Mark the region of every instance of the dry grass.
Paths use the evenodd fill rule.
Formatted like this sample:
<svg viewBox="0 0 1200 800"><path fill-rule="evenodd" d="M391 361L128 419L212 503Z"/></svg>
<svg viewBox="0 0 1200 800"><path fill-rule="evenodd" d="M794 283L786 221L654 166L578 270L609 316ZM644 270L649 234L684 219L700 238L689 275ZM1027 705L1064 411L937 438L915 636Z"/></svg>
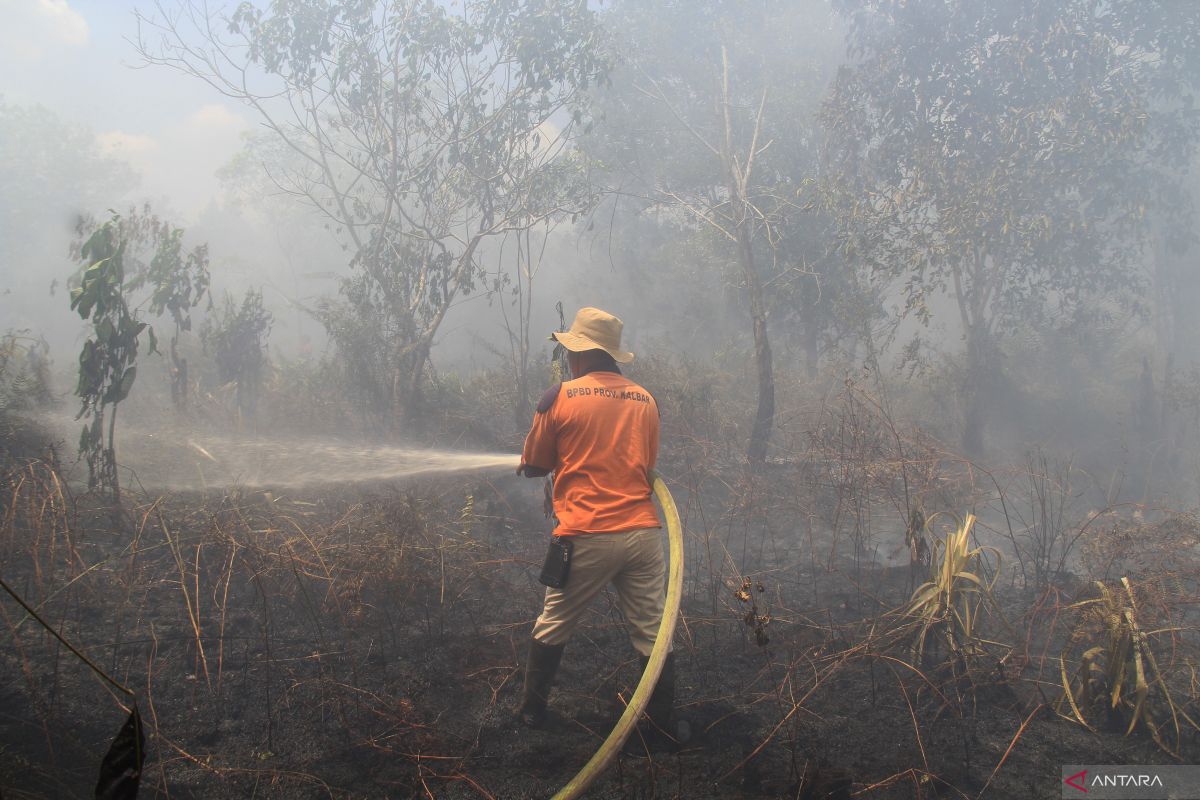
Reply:
<svg viewBox="0 0 1200 800"><path fill-rule="evenodd" d="M323 786L293 755L282 761L297 725L333 728L350 747L391 754L413 769L396 780L435 783L423 765L448 746L428 725L440 709L419 706L383 667L420 656L413 642L447 643L483 633L495 620L482 603L483 594L504 589L512 555L497 556L488 540L504 527L491 502L480 504L473 495L364 494L349 502L338 495L301 499L261 492L198 496L127 497L128 529L111 531L107 509L92 510L72 496L53 465L39 460L14 468L0 478L0 572L13 579L28 602L103 667L137 689L147 711L147 731L157 757L145 776L147 795L169 794L168 786L217 781L240 793L249 783L286 793L289 785ZM0 666L25 677L22 686L50 768L78 747L63 737L108 704L41 628L0 601L8 645ZM250 721L225 747L212 728L222 716ZM435 770L443 779L469 785L473 779L450 762ZM192 719L178 716L181 708L212 709ZM77 762L62 770L60 780L85 764Z"/></svg>

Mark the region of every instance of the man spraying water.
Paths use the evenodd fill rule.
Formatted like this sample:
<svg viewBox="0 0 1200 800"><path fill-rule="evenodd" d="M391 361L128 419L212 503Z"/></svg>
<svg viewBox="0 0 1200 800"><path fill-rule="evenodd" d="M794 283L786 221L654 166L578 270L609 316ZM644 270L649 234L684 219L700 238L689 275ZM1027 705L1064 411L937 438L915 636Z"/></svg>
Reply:
<svg viewBox="0 0 1200 800"><path fill-rule="evenodd" d="M568 331L551 334L566 350L572 379L549 389L539 402L517 472L535 479L554 472L553 505L557 526L541 581L547 585L543 610L532 631L519 721L535 729L545 723L549 692L565 646L590 601L611 582L644 669L653 648L663 614L665 566L660 523L651 498L650 474L656 460L659 442L659 411L650 392L622 375L617 364L633 362L634 354L621 349L622 320L590 306L579 311ZM674 655L669 654L646 710L651 724L641 738L656 749L674 742L668 733L675 690Z"/></svg>

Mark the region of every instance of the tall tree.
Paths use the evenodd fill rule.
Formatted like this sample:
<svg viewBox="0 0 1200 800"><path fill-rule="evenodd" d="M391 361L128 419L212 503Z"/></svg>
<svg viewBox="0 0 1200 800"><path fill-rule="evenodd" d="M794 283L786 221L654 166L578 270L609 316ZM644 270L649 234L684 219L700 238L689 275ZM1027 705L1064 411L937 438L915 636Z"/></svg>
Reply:
<svg viewBox="0 0 1200 800"><path fill-rule="evenodd" d="M1148 3L1137 0L839 0L850 21L850 53L857 63L841 71L827 103L826 176L840 218L845 248L866 261L878 277L902 287L906 312L928 319L930 297L945 293L953 297L966 343L963 444L970 453L982 450L989 398L1001 369L998 347L1003 335L1042 315L1073 315L1095 311L1101 298L1136 298L1144 283L1141 261L1147 235L1146 209L1168 195L1197 138L1197 117L1193 107L1200 28L1200 6L1187 3Z"/></svg>
<svg viewBox="0 0 1200 800"><path fill-rule="evenodd" d="M393 421L413 411L434 337L452 302L476 288L485 242L588 207L591 200L584 173L568 145L583 114L576 104L579 93L601 77L605 68L594 52L599 30L585 0L466 0L453 6L431 0L383 0L348 3L331 0L276 0L263 8L243 2L228 19L212 19L204 2L185 0L169 13L159 4L155 18L141 17L140 49L148 62L177 68L248 104L270 132L298 156L298 166L271 176L278 186L322 210L352 250L354 273L343 292L353 311L378 315L386 348L387 396Z"/></svg>
<svg viewBox="0 0 1200 800"><path fill-rule="evenodd" d="M796 42L821 42L819 30L832 22L827 3L773 2L749 4L715 0L646 4L630 1L618 3L609 15L624 60L610 90L598 98L605 125L589 141L589 152L607 167L615 195L648 210L668 210L671 221L687 220L694 236L704 231L715 237L750 318L756 378L757 402L746 453L751 464L765 460L775 416L775 380L769 324L773 293L786 276L806 273L803 247L782 248L780 244L801 209L800 191L807 173L816 169L815 120L829 61L818 47L798 55Z"/></svg>
<svg viewBox="0 0 1200 800"><path fill-rule="evenodd" d="M95 135L84 126L69 123L42 106L11 104L0 98L0 212L0 319L5 327L14 326L32 329L45 324L47 313L60 302L45 295L53 275L60 275L64 267L62 255L71 236L71 221L82 213L99 213L136 185L136 176L126 163L105 155ZM55 347L63 342L50 337Z"/></svg>

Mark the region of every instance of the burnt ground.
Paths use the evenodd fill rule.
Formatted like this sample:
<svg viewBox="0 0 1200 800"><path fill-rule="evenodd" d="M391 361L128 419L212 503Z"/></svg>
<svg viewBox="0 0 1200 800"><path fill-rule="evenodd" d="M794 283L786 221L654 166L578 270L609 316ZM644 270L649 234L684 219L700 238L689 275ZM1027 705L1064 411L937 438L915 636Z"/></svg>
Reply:
<svg viewBox="0 0 1200 800"><path fill-rule="evenodd" d="M585 763L611 727L637 678L635 659L612 601L606 596L566 651L546 731L524 731L512 724L529 626L541 603L536 577L544 541L540 483L474 475L297 493L228 491L128 497L120 518L59 482L43 446L8 447L0 501L0 577L112 677L134 690L149 736L141 797L202 798L550 797ZM951 670L940 657L915 658L894 614L924 575L878 555L903 545L903 517L879 493L870 508L800 465L780 465L766 474L733 480L678 468L672 487L685 518L687 561L683 615L678 631L679 705L696 735L680 752L620 758L586 796L598 798L755 798L832 796L1058 798L1060 764L1174 762L1141 727L1129 735L1098 723L1085 729L1062 706L1059 654L1066 646L1072 671L1087 637L1068 642L1092 577L1061 571L1039 589L1006 562L996 586L1002 612L983 613L981 650L965 669ZM102 755L125 717L120 698L6 596L0 598L0 792L4 798L91 796ZM1172 583L1148 581L1145 629L1190 626L1195 529L1175 524ZM1163 565L1130 543L1131 521L1095 526L1079 546L1108 555L1103 569L1162 576ZM1191 633L1177 631L1150 638L1179 710L1195 715ZM1188 734L1168 738L1182 761L1196 760L1200 747ZM752 605L735 595L747 577ZM1168 717L1154 691L1155 720ZM1115 544L1095 543L1103 530Z"/></svg>

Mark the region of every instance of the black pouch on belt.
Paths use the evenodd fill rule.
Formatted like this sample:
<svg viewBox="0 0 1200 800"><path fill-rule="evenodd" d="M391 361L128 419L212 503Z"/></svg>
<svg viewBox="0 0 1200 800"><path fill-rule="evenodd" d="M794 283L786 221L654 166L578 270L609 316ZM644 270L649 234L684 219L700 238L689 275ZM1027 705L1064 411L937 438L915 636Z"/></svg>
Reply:
<svg viewBox="0 0 1200 800"><path fill-rule="evenodd" d="M567 584L573 550L573 543L566 537L552 536L546 558L539 579L540 583L551 588L562 588Z"/></svg>

